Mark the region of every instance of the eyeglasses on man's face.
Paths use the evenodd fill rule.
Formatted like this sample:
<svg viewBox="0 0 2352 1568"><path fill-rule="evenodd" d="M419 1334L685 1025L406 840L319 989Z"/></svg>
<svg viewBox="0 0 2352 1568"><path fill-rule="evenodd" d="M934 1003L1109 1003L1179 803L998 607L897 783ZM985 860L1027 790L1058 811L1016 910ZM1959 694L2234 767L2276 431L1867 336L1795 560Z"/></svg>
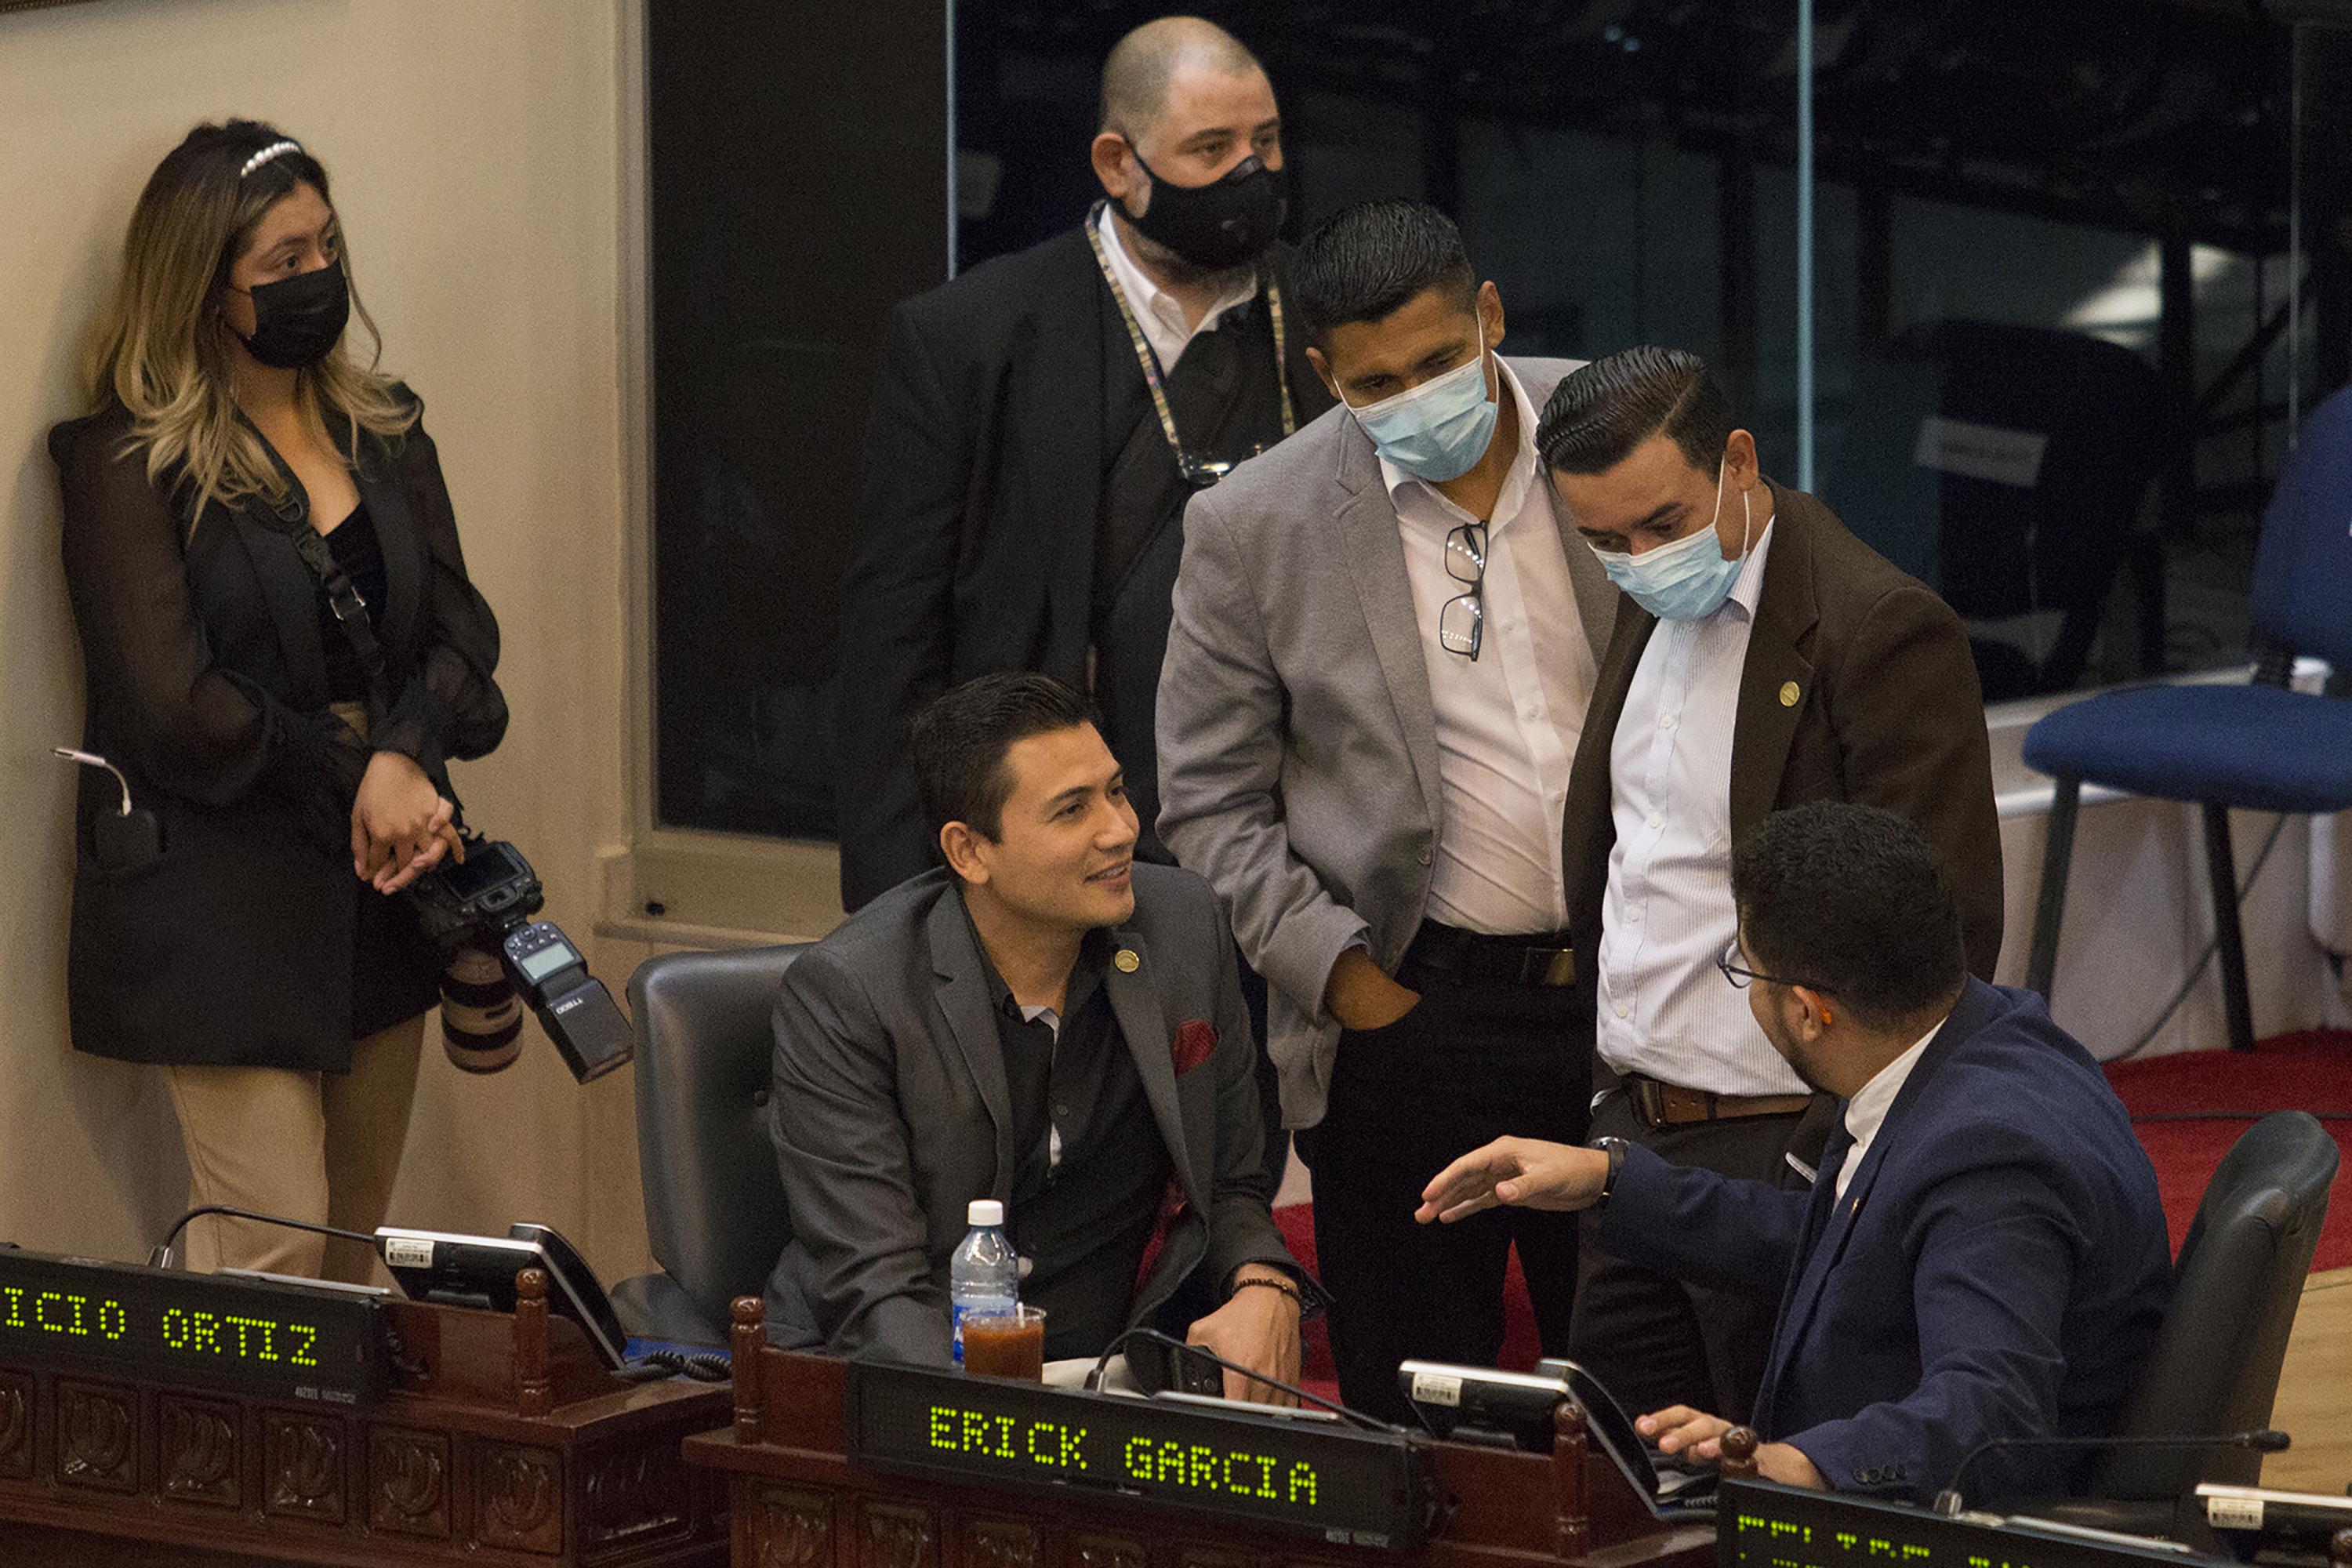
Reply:
<svg viewBox="0 0 2352 1568"><path fill-rule="evenodd" d="M1467 592L1451 598L1442 606L1438 630L1440 645L1448 651L1475 661L1479 656L1483 633L1483 578L1487 558L1488 528L1483 523L1458 525L1448 533L1444 550L1445 567L1451 578L1469 585Z"/></svg>
<svg viewBox="0 0 2352 1568"><path fill-rule="evenodd" d="M1745 966L1745 956L1736 936L1716 961L1716 966L1734 989L1746 990L1751 982L1759 981L1790 986L1799 986L1825 994L1834 994L1833 989L1808 980L1786 978L1758 972Z"/></svg>

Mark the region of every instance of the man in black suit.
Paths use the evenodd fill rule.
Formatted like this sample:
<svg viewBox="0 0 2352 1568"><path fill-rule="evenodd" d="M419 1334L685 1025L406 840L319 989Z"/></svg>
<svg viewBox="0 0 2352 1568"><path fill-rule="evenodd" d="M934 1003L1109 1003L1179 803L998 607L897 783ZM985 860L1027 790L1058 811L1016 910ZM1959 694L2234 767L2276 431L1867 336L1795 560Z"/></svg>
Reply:
<svg viewBox="0 0 2352 1568"><path fill-rule="evenodd" d="M1169 860L1150 829L1158 811L1154 707L1188 497L1330 405L1295 322L1285 321L1274 237L1284 209L1278 108L1263 68L1234 37L1197 17L1163 17L1127 35L1107 59L1092 163L1108 198L1076 228L901 304L890 318L870 434L858 552L845 578L837 775L844 905L852 910L935 862L905 743L912 714L948 686L992 670L1039 670L1089 693L1103 715L1105 738L1129 768L1148 859Z"/></svg>

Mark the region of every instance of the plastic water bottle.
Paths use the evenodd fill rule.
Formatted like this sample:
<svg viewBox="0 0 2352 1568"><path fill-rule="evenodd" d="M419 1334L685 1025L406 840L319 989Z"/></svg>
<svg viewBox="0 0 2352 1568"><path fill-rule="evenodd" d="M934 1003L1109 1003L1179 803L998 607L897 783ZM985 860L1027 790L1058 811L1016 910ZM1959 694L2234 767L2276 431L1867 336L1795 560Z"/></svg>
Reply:
<svg viewBox="0 0 2352 1568"><path fill-rule="evenodd" d="M963 1363L962 1321L967 1313L1007 1311L1018 1302L1018 1257L1003 1231L1003 1205L994 1199L975 1199L969 1203L967 1216L971 1229L950 1258L950 1310L953 1361L960 1367Z"/></svg>

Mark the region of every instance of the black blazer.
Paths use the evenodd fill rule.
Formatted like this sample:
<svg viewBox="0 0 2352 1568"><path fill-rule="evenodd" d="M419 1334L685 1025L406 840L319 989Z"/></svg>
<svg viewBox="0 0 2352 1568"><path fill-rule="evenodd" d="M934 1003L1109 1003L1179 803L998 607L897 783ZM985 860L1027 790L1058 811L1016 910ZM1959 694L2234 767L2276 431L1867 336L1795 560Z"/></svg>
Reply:
<svg viewBox="0 0 2352 1568"><path fill-rule="evenodd" d="M1908 818L1925 837L1958 904L1970 973L1990 980L2000 950L2003 918L2001 855L1982 698L1965 630L1945 602L1857 539L1813 496L1773 484L1774 532L1740 681L1729 780L1729 826L1736 845L1773 811L1818 800L1875 805ZM1564 806L1564 860L1571 931L1579 952L1598 952L1609 858L1614 843L1611 772L1613 738L1656 617L1623 597L1579 743ZM1597 993L1588 983L1580 986L1588 1009Z"/></svg>
<svg viewBox="0 0 2352 1568"><path fill-rule="evenodd" d="M946 688L985 672L1010 669L1039 670L1087 690L1097 527L1103 474L1102 411L1114 374L1134 374L1131 353L1112 361L1105 348L1125 334L1082 226L1015 254L996 258L895 308L888 321L868 436L856 548L844 581L835 782L845 906L853 909L935 862L905 747L914 712ZM1302 427L1330 405L1330 396L1305 358L1305 336L1294 319L1287 326L1287 370L1297 418ZM1120 629L1164 647L1170 607L1159 595L1154 626ZM1131 774L1148 775L1152 759L1122 756Z"/></svg>
<svg viewBox="0 0 2352 1568"><path fill-rule="evenodd" d="M211 503L192 530L173 474L152 482L120 405L49 433L64 495L63 563L87 670L84 747L110 758L128 777L134 804L160 817L162 857L129 870L100 867L92 844L94 818L120 805L113 780L85 768L79 802L68 990L74 1047L124 1060L347 1070L352 1037L432 1005L433 960L398 920L362 902L382 900L352 873L349 817L371 752L404 752L448 795L447 759L485 755L503 737L508 711L492 675L499 646L495 618L467 578L435 447L420 425L391 442L362 433L354 475L381 541L389 587L376 621L392 696L366 746L330 710L315 582L292 542L310 521L299 481L285 502ZM368 969L354 987L355 932L392 932L361 950Z"/></svg>

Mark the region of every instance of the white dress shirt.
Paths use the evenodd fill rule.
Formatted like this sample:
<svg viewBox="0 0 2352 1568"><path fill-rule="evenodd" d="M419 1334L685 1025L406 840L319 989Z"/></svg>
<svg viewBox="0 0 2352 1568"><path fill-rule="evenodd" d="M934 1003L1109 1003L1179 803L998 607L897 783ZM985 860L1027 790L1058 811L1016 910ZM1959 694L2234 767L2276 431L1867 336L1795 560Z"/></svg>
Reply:
<svg viewBox="0 0 2352 1568"><path fill-rule="evenodd" d="M1162 376L1171 373L1194 335L1217 329L1225 312L1255 299L1258 285L1255 269L1248 265L1236 268L1226 278L1223 292L1196 325L1188 325L1181 303L1146 274L1125 249L1109 207L1106 206L1097 221L1112 272L1158 362Z"/></svg>
<svg viewBox="0 0 2352 1568"><path fill-rule="evenodd" d="M1443 605L1471 588L1445 568L1445 539L1457 526L1480 521L1434 489L1382 459L1381 473L1398 516L1434 710L1441 792L1441 820L1426 915L1446 924L1494 935L1559 931L1567 924L1561 826L1568 777L1596 674L1541 465L1534 447L1537 416L1510 366L1496 355L1501 386L1517 408L1517 447L1488 522L1481 653L1475 660L1445 649L1437 639Z"/></svg>
<svg viewBox="0 0 2352 1568"><path fill-rule="evenodd" d="M1705 618L1659 623L1638 664L1611 747L1614 843L1609 859L1598 973L1598 1051L1612 1069L1720 1094L1756 1096L1807 1093L1806 1087L1758 1027L1744 994L1725 982L1715 963L1738 935L1730 887L1729 781L1739 684L1771 539L1769 518L1724 604Z"/></svg>
<svg viewBox="0 0 2352 1568"><path fill-rule="evenodd" d="M1844 1116L1845 1126L1853 1142L1840 1169L1835 1184L1835 1197L1842 1200L1893 1105L1927 1047L1943 1026L1940 1019L1918 1041L1891 1061L1849 1099Z"/></svg>

